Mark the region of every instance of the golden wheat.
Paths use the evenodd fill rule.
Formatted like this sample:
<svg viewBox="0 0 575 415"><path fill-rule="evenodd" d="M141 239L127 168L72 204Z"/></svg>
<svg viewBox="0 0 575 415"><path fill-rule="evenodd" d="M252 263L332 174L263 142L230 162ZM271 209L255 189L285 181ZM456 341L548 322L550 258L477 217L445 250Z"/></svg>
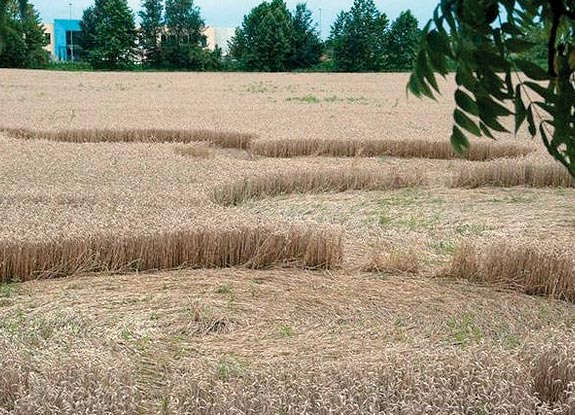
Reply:
<svg viewBox="0 0 575 415"><path fill-rule="evenodd" d="M565 168L558 164L554 163L537 164L533 162L521 160L503 160L479 165L467 165L461 168L457 175L452 179L451 187L475 188L487 186L498 187L506 187L523 186L540 188L543 187L571 187L575 186L575 181L569 174Z"/></svg>
<svg viewBox="0 0 575 415"><path fill-rule="evenodd" d="M481 142L473 144L469 150L460 157L449 142L437 142L426 140L341 140L319 139L293 139L280 141L279 140L257 141L252 144L251 151L256 154L268 157L275 157L286 158L299 156L364 157L393 156L391 157L410 158L448 159L464 158L474 161L482 161L500 158L524 156L532 152L532 148L515 144L498 144Z"/></svg>
<svg viewBox="0 0 575 415"><path fill-rule="evenodd" d="M417 274L420 270L420 258L417 252L413 249L404 250L395 249L388 251L380 251L374 250L371 254L367 262L362 266L361 270L364 272L383 273L382 272L394 274L403 273Z"/></svg>
<svg viewBox="0 0 575 415"><path fill-rule="evenodd" d="M533 295L541 295L575 302L575 265L574 258L565 251L558 248L546 248L533 244L519 244L515 241L507 241L494 244L484 249L466 242L457 249L449 266L444 272L447 275L490 284L504 288L516 290Z"/></svg>
<svg viewBox="0 0 575 415"><path fill-rule="evenodd" d="M199 142L206 142L219 147L245 149L249 147L254 137L252 135L234 132L210 130L157 129L125 129L121 130L107 129L78 129L51 131L45 131L25 129L4 128L0 130L12 137L24 139L34 139L78 143L101 142L178 142L182 143Z"/></svg>
<svg viewBox="0 0 575 415"><path fill-rule="evenodd" d="M213 150L208 146L207 146L202 143L193 144L189 144L175 147L174 150L175 154L182 156L193 158L198 158L202 159L213 158L214 154Z"/></svg>
<svg viewBox="0 0 575 415"><path fill-rule="evenodd" d="M351 364L326 362L314 365L297 363L275 367L256 373L244 368L231 358L220 363L219 377L202 375L209 371L175 378L172 393L186 399L174 399L175 413L198 414L250 413L268 415L281 413L290 414L437 414L441 415L454 414L498 413L498 408L513 408L512 412L499 413L535 413L539 403L530 390L528 372L521 367L512 367L511 359L503 359L501 352L497 357L476 351L461 353L453 350L427 351L405 350L406 355L401 357L388 349L387 353L374 362L364 362L359 359ZM552 414L541 408L540 414Z"/></svg>
<svg viewBox="0 0 575 415"><path fill-rule="evenodd" d="M25 280L65 276L83 272L117 272L170 269L180 267L203 268L241 266L253 268L263 268L277 265L310 268L332 268L342 261L341 235L322 228L294 227L283 229L266 226L252 227L240 225L232 228L205 227L186 231L127 237L102 237L82 238L50 242L0 243L0 281Z"/></svg>
<svg viewBox="0 0 575 415"><path fill-rule="evenodd" d="M573 404L575 404L575 397L573 394L575 391L575 360L571 350L567 350L559 346L555 346L543 352L536 360L532 371L534 380L533 389L537 397L548 404L565 403L571 398ZM575 406L571 408L574 411L568 413L575 413Z"/></svg>
<svg viewBox="0 0 575 415"><path fill-rule="evenodd" d="M332 192L342 192L350 190L382 190L416 186L424 184L426 180L423 176L417 173L391 173L351 167L353 168L310 170L301 170L293 172L271 173L260 176L248 178L216 187L212 193L212 199L217 203L224 205L237 205L249 199L260 198L285 194L294 194Z"/></svg>

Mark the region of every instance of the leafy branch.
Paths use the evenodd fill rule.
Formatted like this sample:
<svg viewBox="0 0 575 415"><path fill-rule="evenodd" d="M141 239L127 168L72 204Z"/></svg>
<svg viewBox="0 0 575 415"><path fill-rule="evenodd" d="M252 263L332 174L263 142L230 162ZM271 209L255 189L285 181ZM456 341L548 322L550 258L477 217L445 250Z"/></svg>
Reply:
<svg viewBox="0 0 575 415"><path fill-rule="evenodd" d="M563 0L442 0L435 10L434 15L425 28L415 67L407 88L415 95L433 98L440 92L435 75L447 76L449 67L455 65L455 80L458 87L455 93L454 124L451 139L454 148L462 154L469 146L468 135L493 137L496 132L509 132L501 122L504 117L515 115L515 134L526 121L531 136L540 135L549 153L560 162L575 176L575 86L573 80L575 65L575 46L572 41L575 30L575 12L566 7ZM548 32L548 69L543 69L536 62L526 59L526 55L537 44L528 40L525 35L536 26L535 20L541 20ZM520 70L527 79L515 82L511 74ZM522 96L522 90L528 95L529 105L525 106ZM539 98L532 101L527 91L534 92ZM507 108L514 104L514 113Z"/></svg>

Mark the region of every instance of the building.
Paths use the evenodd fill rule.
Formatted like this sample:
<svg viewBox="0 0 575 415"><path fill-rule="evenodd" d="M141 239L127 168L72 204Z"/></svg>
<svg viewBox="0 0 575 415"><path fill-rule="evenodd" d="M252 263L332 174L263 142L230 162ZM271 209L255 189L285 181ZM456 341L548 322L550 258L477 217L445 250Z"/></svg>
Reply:
<svg viewBox="0 0 575 415"><path fill-rule="evenodd" d="M207 45L208 49L213 50L217 47L221 49L224 56L228 54L229 50L229 43L235 34L235 28L225 27L207 27L204 32L207 39Z"/></svg>
<svg viewBox="0 0 575 415"><path fill-rule="evenodd" d="M60 61L73 61L78 59L78 50L77 46L80 32L80 20L56 19L53 24L44 24L45 31L49 44L44 48L51 53L50 54L53 60Z"/></svg>
<svg viewBox="0 0 575 415"><path fill-rule="evenodd" d="M52 59L56 61L73 61L78 59L78 42L80 31L80 20L57 19L52 23L43 24L47 39L49 42L45 49L50 52ZM207 39L207 45L208 49L213 50L218 46L222 51L223 55L227 55L229 48L228 43L233 37L235 33L235 28L223 27L207 27L204 32Z"/></svg>

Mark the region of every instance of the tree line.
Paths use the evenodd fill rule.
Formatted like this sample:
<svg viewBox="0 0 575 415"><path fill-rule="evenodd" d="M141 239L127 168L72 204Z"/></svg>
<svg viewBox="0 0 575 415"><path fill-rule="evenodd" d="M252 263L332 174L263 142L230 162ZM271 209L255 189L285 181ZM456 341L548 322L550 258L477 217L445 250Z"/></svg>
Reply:
<svg viewBox="0 0 575 415"><path fill-rule="evenodd" d="M201 71L224 70L265 71L271 72L301 70L360 72L385 71L411 71L421 36L417 20L408 9L392 22L375 5L373 0L355 0L350 9L339 14L326 41L322 40L311 12L305 3L298 4L294 10L289 10L284 0L263 1L246 15L229 44L229 53L224 57L221 49L209 50L205 33L206 25L194 0L142 0L138 14L141 24L137 29L135 15L125 0L95 0L93 5L84 10L80 25L81 31L75 46L76 56L96 69L115 69L128 70L138 67L163 70L190 70ZM24 0L0 0L0 67L43 67L49 60L48 54L43 48L47 43L38 14L32 5Z"/></svg>

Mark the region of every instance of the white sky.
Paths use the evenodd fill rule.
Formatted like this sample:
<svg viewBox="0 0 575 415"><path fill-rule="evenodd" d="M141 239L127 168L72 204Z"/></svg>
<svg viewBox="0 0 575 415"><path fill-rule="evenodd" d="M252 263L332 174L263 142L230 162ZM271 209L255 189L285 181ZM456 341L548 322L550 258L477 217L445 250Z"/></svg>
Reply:
<svg viewBox="0 0 575 415"><path fill-rule="evenodd" d="M236 27L240 25L243 17L252 8L259 4L262 0L196 0L195 4L201 8L202 15L207 25L213 26ZM72 3L72 18L80 19L84 9L93 4L93 0L30 0L39 12L43 21L50 22L59 18L69 18L70 10L69 4ZM410 9L419 20L422 27L432 15L434 7L438 4L440 0L374 0L380 11L386 13L390 19L394 19L403 10ZM314 13L314 19L319 23L319 9L322 8L322 33L324 37L329 33L330 27L338 13L342 10L350 8L354 0L307 0L308 8ZM131 8L137 13L142 0L128 0ZM288 7L293 10L296 4L303 0L287 0Z"/></svg>

